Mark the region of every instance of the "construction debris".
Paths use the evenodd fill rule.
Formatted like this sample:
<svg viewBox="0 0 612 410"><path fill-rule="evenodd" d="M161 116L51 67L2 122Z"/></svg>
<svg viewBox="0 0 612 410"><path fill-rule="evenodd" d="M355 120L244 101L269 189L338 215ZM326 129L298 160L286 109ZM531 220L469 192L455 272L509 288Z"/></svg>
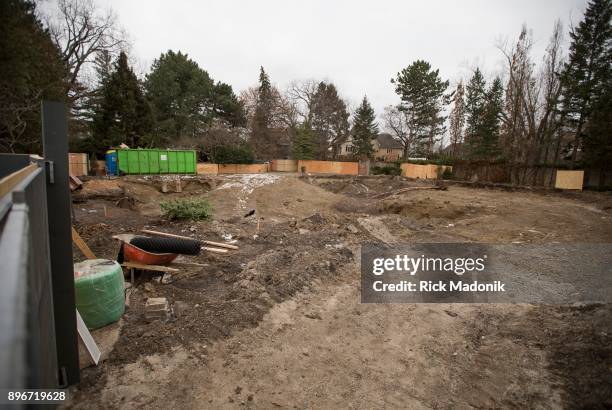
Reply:
<svg viewBox="0 0 612 410"><path fill-rule="evenodd" d="M155 297L153 298L148 298L145 304L145 318L149 320L164 319L168 319L170 312L169 305L167 299L163 297Z"/></svg>

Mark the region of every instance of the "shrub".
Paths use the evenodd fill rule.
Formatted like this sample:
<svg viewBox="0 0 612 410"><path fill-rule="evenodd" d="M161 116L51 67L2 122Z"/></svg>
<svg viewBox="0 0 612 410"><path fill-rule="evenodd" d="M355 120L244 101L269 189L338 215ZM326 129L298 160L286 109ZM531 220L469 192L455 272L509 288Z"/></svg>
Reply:
<svg viewBox="0 0 612 410"><path fill-rule="evenodd" d="M378 166L374 166L370 168L370 173L373 175L401 175L401 171L400 164L396 162L392 164L383 166L382 167Z"/></svg>
<svg viewBox="0 0 612 410"><path fill-rule="evenodd" d="M222 145L214 148L211 154L211 158L214 163L221 164L252 164L254 161L254 155L251 149L248 145Z"/></svg>
<svg viewBox="0 0 612 410"><path fill-rule="evenodd" d="M447 168L449 167L445 168L442 174L442 179L449 180L447 179L452 179L452 177L453 177L451 168Z"/></svg>
<svg viewBox="0 0 612 410"><path fill-rule="evenodd" d="M186 198L184 199L179 199L161 202L160 206L163 214L167 217L174 220L186 219L197 220L205 220L210 218L212 214L212 210L207 200L202 198Z"/></svg>

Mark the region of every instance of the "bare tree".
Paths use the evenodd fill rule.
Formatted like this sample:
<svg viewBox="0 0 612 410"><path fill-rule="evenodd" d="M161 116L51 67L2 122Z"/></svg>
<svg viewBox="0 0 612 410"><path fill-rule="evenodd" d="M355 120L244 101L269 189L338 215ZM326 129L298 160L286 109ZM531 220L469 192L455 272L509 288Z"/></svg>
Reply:
<svg viewBox="0 0 612 410"><path fill-rule="evenodd" d="M320 83L312 79L299 82L297 81L292 82L287 89L286 95L288 99L292 101L296 108L297 115L301 117L302 122L310 122L312 118L311 118L313 109L314 99L316 95L319 84Z"/></svg>
<svg viewBox="0 0 612 410"><path fill-rule="evenodd" d="M274 128L290 128L294 129L298 123L298 118L301 114L295 103L289 98L281 93L274 85L272 88L272 109L270 126ZM259 95L258 87L250 87L240 92L239 99L242 102L249 127L251 128Z"/></svg>
<svg viewBox="0 0 612 410"><path fill-rule="evenodd" d="M403 148L403 158L404 160L408 159L409 155L413 151L415 142L414 133L410 128L410 121L408 121L408 112L401 110L395 106L388 106L384 108L383 116L384 126L386 130L390 132L393 136L401 141Z"/></svg>
<svg viewBox="0 0 612 410"><path fill-rule="evenodd" d="M515 163L531 165L540 165L549 161L551 143L555 140L557 145L560 144L560 128L561 120L558 113L561 89L559 74L563 64L563 58L561 50L563 25L557 20L540 72L536 73L530 55L532 44L531 36L524 26L515 47L510 52L504 47L499 47L505 57L508 77L505 108L502 114L504 147L507 156ZM559 152L556 147L552 160L556 161Z"/></svg>
<svg viewBox="0 0 612 410"><path fill-rule="evenodd" d="M99 52L106 52L112 55L117 55L128 46L125 33L119 26L115 13L111 10L104 12L97 8L93 0L58 0L58 9L56 14L48 17L47 22L52 38L61 52L62 58L69 70L69 76L68 80L70 101L74 103L85 96L88 90L86 75L86 68L94 59Z"/></svg>
<svg viewBox="0 0 612 410"><path fill-rule="evenodd" d="M32 140L24 139L25 131L28 125L28 116L39 108L41 96L44 90L38 90L33 94L26 98L14 95L12 91L3 84L0 88L0 135L4 136L0 140L0 152L16 152L15 147L18 145L25 146L31 145L36 141Z"/></svg>

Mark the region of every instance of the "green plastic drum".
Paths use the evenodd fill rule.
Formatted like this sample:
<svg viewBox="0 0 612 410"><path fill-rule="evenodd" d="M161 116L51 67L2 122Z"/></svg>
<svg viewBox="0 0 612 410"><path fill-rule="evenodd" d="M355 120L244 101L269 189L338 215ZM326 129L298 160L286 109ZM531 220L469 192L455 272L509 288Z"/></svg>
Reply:
<svg viewBox="0 0 612 410"><path fill-rule="evenodd" d="M124 278L121 266L115 261L103 259L93 259L74 264L76 306L85 323L89 329L96 329L117 321L123 315L125 305Z"/></svg>

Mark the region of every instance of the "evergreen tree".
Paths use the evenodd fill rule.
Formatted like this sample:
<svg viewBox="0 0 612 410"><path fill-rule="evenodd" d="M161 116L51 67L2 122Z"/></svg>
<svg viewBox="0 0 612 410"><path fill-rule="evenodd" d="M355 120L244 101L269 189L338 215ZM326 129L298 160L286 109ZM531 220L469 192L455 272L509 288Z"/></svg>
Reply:
<svg viewBox="0 0 612 410"><path fill-rule="evenodd" d="M308 121L317 138L317 157L322 160L326 160L330 146L334 150L332 154L333 158L337 155L336 150L340 142L349 134L349 114L347 110L346 104L340 97L334 84L330 83L320 82L317 87L312 97L311 106L308 116Z"/></svg>
<svg viewBox="0 0 612 410"><path fill-rule="evenodd" d="M365 95L361 104L355 112L353 123L353 140L352 142L355 148L354 154L361 158L371 158L373 151L372 140L378 135L378 125L375 121L375 113Z"/></svg>
<svg viewBox="0 0 612 410"><path fill-rule="evenodd" d="M272 140L272 134L270 130L272 123L275 97L273 89L268 75L265 71L263 67L260 67L259 84L255 109L253 120L251 136L251 143L258 158L271 158L275 155L274 148L274 143Z"/></svg>
<svg viewBox="0 0 612 410"><path fill-rule="evenodd" d="M605 87L611 81L612 43L612 28L611 24L612 14L612 2L608 0L592 0L588 5L583 20L570 32L571 42L568 59L562 76L563 90L562 94L563 104L563 111L567 124L572 127L574 134L574 142L572 158L576 162L577 151L582 141L590 136L584 134L584 127L592 115L602 115L594 112L596 104L605 91Z"/></svg>
<svg viewBox="0 0 612 410"><path fill-rule="evenodd" d="M460 81L455 91L453 101L453 108L450 115L450 130L451 156L456 157L458 153L457 150L459 144L463 143L463 135L465 120L465 92L463 84L463 81Z"/></svg>
<svg viewBox="0 0 612 410"><path fill-rule="evenodd" d="M199 67L197 63L189 58L187 54L170 50L154 61L151 72L147 75L145 86L148 98L152 104L157 122L157 134L167 139L176 140L184 136L191 137L198 137L209 127L215 118L220 118L233 126L244 124L244 114L242 106L233 92L231 86L220 82L215 84L207 72Z"/></svg>
<svg viewBox="0 0 612 410"><path fill-rule="evenodd" d="M479 150L479 156L485 159L494 159L499 155L500 151L499 143L501 126L501 115L503 108L503 85L500 78L496 77L487 91L486 96L486 103L483 114L481 134L479 139L480 145Z"/></svg>
<svg viewBox="0 0 612 410"><path fill-rule="evenodd" d="M503 108L503 83L499 77L495 78L487 90L486 83L479 69L476 69L467 87L467 98L466 105L467 117L466 140L470 158L475 159L486 159L490 160L499 156L500 150L499 144L501 125L501 116Z"/></svg>
<svg viewBox="0 0 612 410"><path fill-rule="evenodd" d="M97 108L95 117L92 125L94 137L89 139L89 150L102 155L108 147L116 146L124 142L132 148L146 145L149 141L148 137L153 128L154 121L150 105L145 98L139 82L133 71L128 65L127 56L122 52L114 66L114 70L102 87L100 104Z"/></svg>
<svg viewBox="0 0 612 410"><path fill-rule="evenodd" d="M305 122L296 129L296 131L293 143L293 159L300 160L308 160L315 159L317 147L316 144L316 136L308 122Z"/></svg>
<svg viewBox="0 0 612 410"><path fill-rule="evenodd" d="M449 81L443 81L439 75L439 70L433 70L428 62L422 60L418 60L398 73L396 78L392 80L396 87L395 91L401 97L402 103L400 109L406 113L409 128L415 139L417 154L422 155L432 155L434 144L439 140L438 136L442 135L445 131L444 124L445 118L443 114L444 108L449 102L449 96L444 94L449 85Z"/></svg>
<svg viewBox="0 0 612 410"><path fill-rule="evenodd" d="M466 88L466 121L465 140L467 147L468 155L472 158L481 156L481 151L483 131L483 122L485 114L487 98L486 91L486 82L479 68L476 68Z"/></svg>
<svg viewBox="0 0 612 410"><path fill-rule="evenodd" d="M599 189L603 189L607 186L606 181L606 173L612 166L612 133L610 130L612 126L612 84L608 82L601 94L593 103L593 110L586 125L585 136L583 145L584 155L584 165L599 171Z"/></svg>
<svg viewBox="0 0 612 410"><path fill-rule="evenodd" d="M34 2L25 0L1 0L0 5L0 152L42 153L40 109L42 99L49 99L61 101L67 101L67 70L61 59L60 52L54 44L49 35L38 18Z"/></svg>

